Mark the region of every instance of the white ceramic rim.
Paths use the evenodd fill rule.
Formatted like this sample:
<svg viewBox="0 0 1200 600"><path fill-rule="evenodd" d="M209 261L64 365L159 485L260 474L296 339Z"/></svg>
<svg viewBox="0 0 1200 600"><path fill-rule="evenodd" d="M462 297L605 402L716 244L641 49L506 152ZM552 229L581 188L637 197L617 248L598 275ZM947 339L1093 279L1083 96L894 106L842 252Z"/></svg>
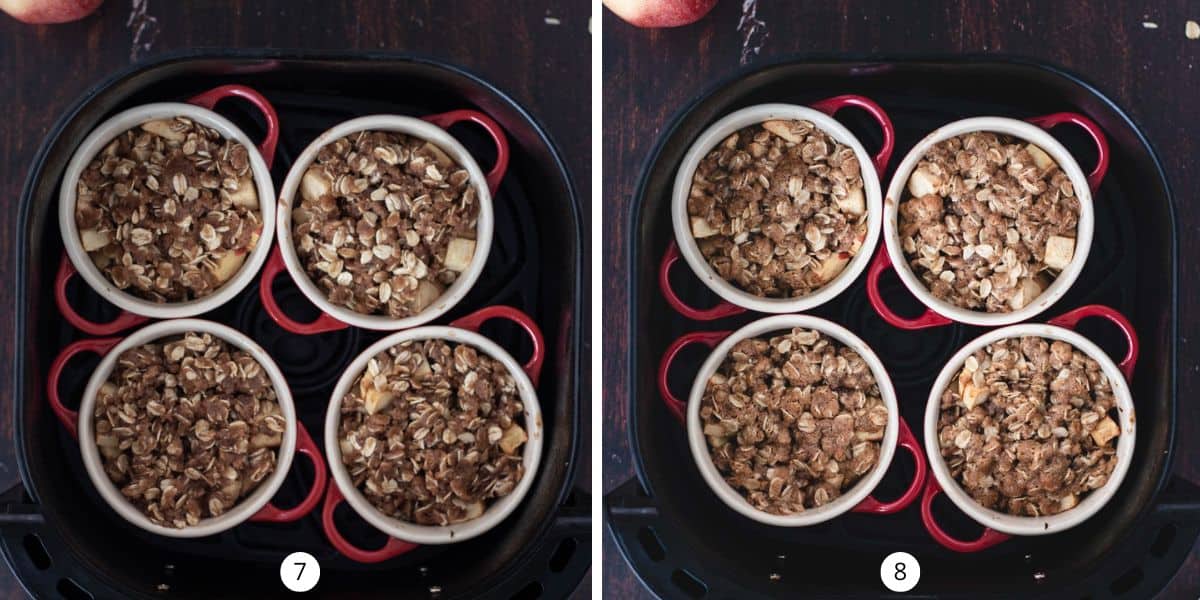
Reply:
<svg viewBox="0 0 1200 600"><path fill-rule="evenodd" d="M247 336L225 325L201 319L177 319L154 323L132 333L109 351L103 358L89 379L80 403L78 426L78 441L84 466L94 486L109 505L128 522L151 533L174 538L195 538L216 534L238 525L259 512L276 493L287 477L296 451L297 431L297 418L292 397L283 374L265 350ZM94 440L93 416L95 401L101 385L106 382L121 354L128 349L169 336L182 334L189 331L210 334L250 354L262 367L269 377L277 395L277 402L286 421L282 442L278 450L275 470L248 496L242 499L232 508L220 516L203 519L196 525L180 529L156 524L125 498L103 470L103 463Z"/></svg>
<svg viewBox="0 0 1200 600"><path fill-rule="evenodd" d="M685 156L675 178L672 196L672 220L676 240L683 257L697 277L721 298L738 306L765 313L789 313L810 310L831 300L851 285L869 264L879 238L882 218L880 211L881 188L872 158L853 134L834 118L806 106L774 103L746 107L723 117L702 133ZM839 142L851 148L860 164L867 212L866 235L861 247L837 277L808 295L792 298L764 298L744 291L719 276L704 258L691 232L687 204L695 170L706 155L729 135L743 128L773 119L807 120Z"/></svg>
<svg viewBox="0 0 1200 600"><path fill-rule="evenodd" d="M279 245L287 270L303 294L322 311L347 324L374 330L397 330L421 325L437 318L457 304L467 293L483 271L491 246L494 224L492 199L485 175L469 152L444 129L418 118L396 115L371 115L345 121L321 134L297 157L284 182L277 207L277 234ZM469 265L435 302L418 314L399 319L382 315L366 315L332 303L321 289L309 278L294 248L291 231L293 201L298 191L303 175L323 147L342 137L362 131L389 131L402 133L431 142L447 153L458 165L467 170L476 190L480 208L478 217L475 253Z"/></svg>
<svg viewBox="0 0 1200 600"><path fill-rule="evenodd" d="M233 122L210 110L187 103L152 103L131 108L115 115L96 127L80 145L68 164L60 187L58 220L64 247L72 264L89 286L111 303L131 313L158 319L191 317L213 310L229 301L254 280L271 249L274 232L267 219L275 211L275 192L269 169L255 144ZM240 269L233 277L207 296L183 302L158 303L137 297L118 288L97 268L83 248L75 218L78 180L92 159L117 136L148 121L172 118L182 116L216 130L225 138L234 140L246 147L258 195L260 219L262 228L259 238Z"/></svg>
<svg viewBox="0 0 1200 600"><path fill-rule="evenodd" d="M1025 121L1002 117L974 117L953 122L938 128L915 145L898 166L890 182L884 205L883 231L886 251L896 272L905 286L922 304L938 313L955 321L984 327L1008 325L1031 319L1050 307L1063 296L1081 273L1090 250L1094 228L1094 212L1092 194L1085 175L1067 149L1043 129ZM980 131L1006 134L1036 145L1048 153L1070 179L1080 203L1080 213L1076 233L1075 251L1072 260L1053 282L1032 302L1021 309L1006 313L990 313L962 308L933 296L912 270L904 255L898 235L898 202L905 194L910 174L929 149L937 143L959 135Z"/></svg>
<svg viewBox="0 0 1200 600"><path fill-rule="evenodd" d="M426 326L393 333L371 345L351 362L337 383L331 396L325 422L324 443L330 474L347 502L356 513L377 529L394 538L419 544L432 545L457 543L479 536L496 526L515 510L528 492L537 476L544 440L544 427L536 390L521 365L496 343L477 333L456 327L440 326ZM458 344L466 344L501 362L514 378L524 407L524 420L528 439L524 445L522 459L526 472L510 494L491 503L480 517L465 522L442 526L419 525L388 516L377 510L356 487L341 458L339 427L341 419L341 402L371 358L403 341L439 339Z"/></svg>
<svg viewBox="0 0 1200 600"><path fill-rule="evenodd" d="M698 372L689 395L686 420L689 447L694 460L705 482L724 503L746 517L768 525L788 527L809 526L835 518L859 505L875 488L885 475L895 454L899 435L899 411L895 392L890 379L881 361L865 342L843 327L827 320L807 315L777 315L757 320L732 333L715 347ZM774 515L755 508L736 490L726 482L712 462L700 418L700 404L707 382L720 365L734 345L742 340L800 327L816 330L836 340L859 354L869 366L877 382L882 398L888 410L888 420L881 443L879 460L871 472L862 478L849 490L828 504L793 515Z"/></svg>
<svg viewBox="0 0 1200 600"><path fill-rule="evenodd" d="M1058 533L1081 523L1099 511L1117 491L1131 464L1136 438L1136 418L1130 387L1120 370L1108 355L1090 340L1071 330L1049 324L1020 324L999 329L985 334L966 345L949 360L934 383L928 400L924 425L924 443L931 471L943 491L958 508L981 525L1007 534L1028 536ZM1116 450L1117 465L1105 485L1087 495L1076 507L1056 515L1037 517L1019 517L984 508L968 495L951 475L939 449L937 428L942 392L949 386L969 355L995 341L1021 336L1034 336L1067 342L1098 362L1109 381L1116 399L1120 433Z"/></svg>

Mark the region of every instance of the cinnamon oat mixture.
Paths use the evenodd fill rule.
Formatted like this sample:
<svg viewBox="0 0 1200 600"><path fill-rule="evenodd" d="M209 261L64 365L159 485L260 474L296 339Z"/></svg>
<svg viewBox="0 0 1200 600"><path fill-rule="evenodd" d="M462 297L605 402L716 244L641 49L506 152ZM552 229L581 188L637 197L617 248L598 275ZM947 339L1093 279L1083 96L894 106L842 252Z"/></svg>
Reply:
<svg viewBox="0 0 1200 600"><path fill-rule="evenodd" d="M796 328L768 338L747 339L736 344L708 383L701 399L700 417L713 462L727 483L743 495L756 508L772 514L789 515L832 502L876 466L889 415L869 366L857 353L814 330Z"/></svg>
<svg viewBox="0 0 1200 600"><path fill-rule="evenodd" d="M117 288L144 299L162 303L188 301L208 296L238 272L259 238L263 225L248 150L238 142L221 137L220 133L182 116L173 119L149 121L120 135L102 150L84 170L77 185L76 221L83 247L99 269Z"/></svg>
<svg viewBox="0 0 1200 600"><path fill-rule="evenodd" d="M478 518L492 501L510 494L525 474L522 448L528 437L522 423L524 407L514 379L503 364L471 346L438 340L406 341L374 356L341 403L340 440L341 457L356 485L376 509L389 516L417 524L442 526Z"/></svg>
<svg viewBox="0 0 1200 600"><path fill-rule="evenodd" d="M475 252L479 199L466 171L432 143L397 132L367 131L340 138L321 149L314 164L304 174L300 188L301 200L292 213L294 244L306 271L333 303L361 313L402 318L418 314L438 298L469 267Z"/></svg>
<svg viewBox="0 0 1200 600"><path fill-rule="evenodd" d="M1046 289L1073 258L1080 205L1071 181L1047 153L1036 146L1007 135L975 131L936 144L918 164L907 184L911 197L899 206L899 232L902 248L913 270L934 296L962 308L1000 314L1024 308Z"/></svg>
<svg viewBox="0 0 1200 600"><path fill-rule="evenodd" d="M696 169L687 205L692 232L705 259L723 279L756 296L778 298L807 296L836 277L860 248L866 235L866 206L860 164L852 149L839 143L808 121L768 121L733 133L705 156Z"/></svg>
<svg viewBox="0 0 1200 600"><path fill-rule="evenodd" d="M268 375L251 355L207 333L190 333L128 349L120 356L110 377L100 388L94 410L95 438L107 476L120 488L121 494L156 524L181 529L227 512L273 472L286 424Z"/></svg>
<svg viewBox="0 0 1200 600"><path fill-rule="evenodd" d="M1116 447L1120 429L1114 418L1116 402L1109 382L1097 362L1067 343L1033 336L996 341L968 357L963 369L942 396L938 430L939 446L953 476L970 496L986 508L1019 516L1053 515L1074 508L1088 493L1105 485L1116 466Z"/></svg>

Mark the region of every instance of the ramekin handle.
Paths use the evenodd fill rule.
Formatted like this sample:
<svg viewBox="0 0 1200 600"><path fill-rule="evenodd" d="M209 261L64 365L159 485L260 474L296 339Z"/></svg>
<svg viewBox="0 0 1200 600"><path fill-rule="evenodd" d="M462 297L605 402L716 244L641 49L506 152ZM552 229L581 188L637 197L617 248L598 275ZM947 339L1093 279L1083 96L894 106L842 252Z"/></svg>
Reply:
<svg viewBox="0 0 1200 600"><path fill-rule="evenodd" d="M545 355L545 345L542 333L536 322L525 313L513 307L501 305L487 307L453 321L450 326L477 332L484 322L496 318L501 318L514 322L524 330L530 337L533 344L533 354L523 367L535 387L539 382Z"/></svg>
<svg viewBox="0 0 1200 600"><path fill-rule="evenodd" d="M891 502L883 503L877 500L873 496L869 496L852 509L852 512L886 515L895 513L905 509L915 501L919 496L927 474L927 464L921 444L915 437L904 419L899 417L899 433L897 445L906 450L913 456L915 467L914 476L908 488L900 498Z"/></svg>
<svg viewBox="0 0 1200 600"><path fill-rule="evenodd" d="M1086 176L1089 187L1093 193L1098 189L1108 169L1110 158L1110 152L1107 140L1101 128L1089 118L1079 113L1061 112L1027 119L1027 121L1045 129L1049 129L1063 123L1071 123L1085 130L1096 145L1097 151L1097 163L1092 172Z"/></svg>
<svg viewBox="0 0 1200 600"><path fill-rule="evenodd" d="M1131 382L1139 353L1139 343L1137 334L1131 322L1124 315L1112 308L1102 305L1086 305L1075 309L1049 320L1049 324L1073 330L1083 318L1092 317L1100 317L1108 320L1117 326L1124 336L1127 344L1126 356L1117 364L1127 380Z"/></svg>
<svg viewBox="0 0 1200 600"><path fill-rule="evenodd" d="M70 359L83 352L94 352L102 357L124 338L105 338L103 339L83 339L72 343L59 353L52 363L47 378L47 395L49 403L56 416L73 437L78 438L77 426L79 417L78 412L66 408L61 399L58 389L61 376Z"/></svg>
<svg viewBox="0 0 1200 600"><path fill-rule="evenodd" d="M669 278L669 273L672 265L681 259L681 254L675 241L671 241L665 254L660 264L659 273L659 286L669 306L681 315L694 320L709 321L742 313L747 309L723 300L713 307L708 309L696 309L686 304L675 292L671 286Z"/></svg>
<svg viewBox="0 0 1200 600"><path fill-rule="evenodd" d="M314 480L308 493L298 505L290 509L279 509L272 502L266 505L249 519L255 522L272 522L279 523L296 521L308 515L318 504L325 489L328 474L323 455L303 424L298 422L297 429L296 452L308 457L313 464L314 470Z"/></svg>
<svg viewBox="0 0 1200 600"><path fill-rule="evenodd" d="M106 323L95 323L83 317L71 306L67 294L67 286L70 280L77 272L69 258L64 252L55 279L55 301L60 312L69 324L89 335L98 336L111 336L124 330L149 321L148 317L134 314L124 310L114 319Z"/></svg>
<svg viewBox="0 0 1200 600"><path fill-rule="evenodd" d="M286 270L280 249L275 247L263 268L259 288L260 299L268 315L281 327L289 332L301 335L309 335L341 330L347 328L347 324L340 321L327 313L323 313L313 321L309 323L300 323L288 317L275 300L272 287L276 277Z"/></svg>
<svg viewBox="0 0 1200 600"><path fill-rule="evenodd" d="M497 154L495 163L491 170L486 174L485 178L491 193L495 194L508 168L510 151L507 138L501 126L493 119L484 113L473 110L457 110L449 112L421 117L426 121L445 129L457 123L467 121L475 123L485 129L495 144Z"/></svg>
<svg viewBox="0 0 1200 600"><path fill-rule="evenodd" d="M345 539L337 529L334 519L334 511L337 505L345 500L343 495L337 487L335 479L330 478L322 511L322 527L327 537L336 550L348 558L357 562L370 564L382 562L403 555L419 546L390 536L382 548L371 551L363 550L355 546Z"/></svg>
<svg viewBox="0 0 1200 600"><path fill-rule="evenodd" d="M669 410L681 423L685 423L686 403L673 395L669 388L668 378L671 365L678 354L683 348L693 343L701 343L711 348L730 335L732 331L716 331L712 332L694 332L685 334L674 341L667 349L660 361L657 377L657 381L660 395Z"/></svg>
<svg viewBox="0 0 1200 600"><path fill-rule="evenodd" d="M931 476L927 480L921 506L921 517L924 525L929 534L942 546L953 551L963 553L973 553L989 548L1010 539L1009 535L985 527L980 537L973 541L961 541L947 534L937 523L932 513L932 503L935 496L943 491L935 478Z"/></svg>
<svg viewBox="0 0 1200 600"><path fill-rule="evenodd" d="M877 103L866 97L852 94L838 96L812 103L809 107L832 116L844 107L857 107L867 112L880 126L883 138L882 147L872 160L878 176L883 177L894 149L895 139L895 130L888 114Z"/></svg>
<svg viewBox="0 0 1200 600"><path fill-rule="evenodd" d="M263 141L258 145L258 149L268 169L272 167L280 132L278 116L273 106L262 94L247 86L235 84L221 86L195 96L187 102L213 111L218 102L226 98L237 97L247 100L252 104L262 113L267 125L267 132Z"/></svg>
<svg viewBox="0 0 1200 600"><path fill-rule="evenodd" d="M870 303L877 313L888 323L901 329L910 330L918 330L950 324L952 320L941 315L927 307L925 311L921 316L911 319L903 317L894 312L886 303L882 297L879 287L879 278L886 269L893 267L885 247L881 247L869 266L866 284L866 289Z"/></svg>

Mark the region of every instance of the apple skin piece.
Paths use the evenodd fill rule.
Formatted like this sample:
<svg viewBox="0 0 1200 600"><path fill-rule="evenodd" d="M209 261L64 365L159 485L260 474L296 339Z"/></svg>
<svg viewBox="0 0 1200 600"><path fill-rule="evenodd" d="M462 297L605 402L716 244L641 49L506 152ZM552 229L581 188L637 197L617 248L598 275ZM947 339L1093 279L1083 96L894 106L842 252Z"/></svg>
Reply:
<svg viewBox="0 0 1200 600"><path fill-rule="evenodd" d="M0 0L0 9L20 21L29 24L49 24L64 23L78 20L92 13L102 4L103 0Z"/></svg>
<svg viewBox="0 0 1200 600"><path fill-rule="evenodd" d="M702 19L716 4L718 0L604 0L604 5L625 21L639 28L653 28L676 27L690 24Z"/></svg>

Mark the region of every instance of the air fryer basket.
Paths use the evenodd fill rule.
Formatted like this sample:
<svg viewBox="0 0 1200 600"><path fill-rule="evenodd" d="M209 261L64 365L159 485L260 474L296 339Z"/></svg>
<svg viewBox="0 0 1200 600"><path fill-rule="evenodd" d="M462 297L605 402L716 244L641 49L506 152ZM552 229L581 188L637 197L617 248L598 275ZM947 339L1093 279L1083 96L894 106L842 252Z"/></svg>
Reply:
<svg viewBox="0 0 1200 600"><path fill-rule="evenodd" d="M744 70L713 87L678 113L647 160L631 207L629 300L631 305L628 396L629 430L637 476L606 496L608 524L627 558L654 592L665 597L875 597L885 591L879 579L879 564L890 551L909 551L922 562L922 576L914 594L942 597L1148 597L1161 588L1180 565L1200 531L1198 489L1179 479L1167 487L1174 431L1177 249L1171 194L1156 156L1141 132L1117 106L1078 78L1047 66L1015 60L975 57L967 59L840 62L806 58L779 61ZM745 314L710 322L689 321L671 310L657 288L657 266L672 237L669 202L675 171L691 142L712 122L737 108L765 102L809 103L840 94L862 94L882 105L896 127L896 152L883 181L914 143L942 124L969 116L995 115L1021 118L1067 110L1085 113L1098 122L1109 137L1113 162L1096 198L1096 236L1086 268L1067 296L1044 314L1047 319L1083 304L1101 303L1122 311L1136 324L1144 352L1133 381L1139 431L1132 470L1107 508L1087 522L1063 534L1015 539L978 554L955 554L936 544L922 528L917 505L889 517L850 514L811 528L775 528L758 524L727 509L707 488L687 456L686 434L660 401L654 376L659 358L670 341L688 331L733 329L762 315ZM849 290L812 313L840 323L864 339L883 360L896 386L903 417L920 424L932 382L948 357L985 330L959 324L908 333L885 324L867 303L863 274ZM671 274L676 289L691 306L712 306L718 299L682 266ZM686 391L707 350L694 347L678 357L670 377L673 390ZM951 533L971 540L981 529L941 497L933 508ZM882 293L907 317L924 310L891 272L881 282ZM866 115L848 109L836 115L870 149L880 146L880 133ZM912 472L912 460L902 454L876 492L880 499L895 498ZM1051 131L1086 166L1096 155L1082 132L1061 126ZM1123 349L1116 331L1102 322L1083 322L1080 331L1111 353Z"/></svg>
<svg viewBox="0 0 1200 600"><path fill-rule="evenodd" d="M38 596L136 597L169 594L182 597L273 595L284 591L275 574L283 557L296 550L316 555L323 569L317 595L366 597L563 596L576 586L588 566L588 499L572 488L580 425L582 234L578 202L568 173L550 139L528 113L500 91L459 68L412 56L233 51L178 54L131 69L95 87L64 116L41 147L20 203L17 338L28 341L18 354L12 391L23 488L9 491L0 523L4 554L28 590ZM319 510L298 522L284 525L244 524L221 535L195 540L172 540L141 532L121 520L86 482L76 444L47 411L42 386L50 360L64 345L81 336L58 317L51 294L54 271L62 250L54 215L59 178L79 139L109 114L140 103L182 99L224 83L243 83L263 93L278 109L282 131L273 173L277 189L296 155L326 128L355 116L387 112L417 116L471 107L489 114L507 130L513 152L509 171L495 199L496 233L486 269L470 293L439 325L484 306L507 303L528 313L541 325L549 349L539 391L547 429L543 460L531 492L512 516L488 534L460 544L424 547L377 566L354 563L334 551L319 527ZM299 416L311 431L320 433L331 388L347 362L382 334L354 328L304 338L283 331L266 315L253 284L227 305L202 316L229 324L256 339L275 358L291 384ZM363 548L379 547L385 538L343 506L336 515L344 534ZM274 286L285 311L298 318L312 318L317 311L284 276ZM515 326L490 323L481 331L521 359L531 350ZM115 314L85 284L72 284L72 304L96 321ZM493 150L484 133L468 125L450 130L483 164L490 164ZM256 139L264 130L257 113L233 100L216 107ZM63 377L63 398L77 398L96 359L78 358ZM290 476L277 498L280 506L292 506L313 475L305 463Z"/></svg>

